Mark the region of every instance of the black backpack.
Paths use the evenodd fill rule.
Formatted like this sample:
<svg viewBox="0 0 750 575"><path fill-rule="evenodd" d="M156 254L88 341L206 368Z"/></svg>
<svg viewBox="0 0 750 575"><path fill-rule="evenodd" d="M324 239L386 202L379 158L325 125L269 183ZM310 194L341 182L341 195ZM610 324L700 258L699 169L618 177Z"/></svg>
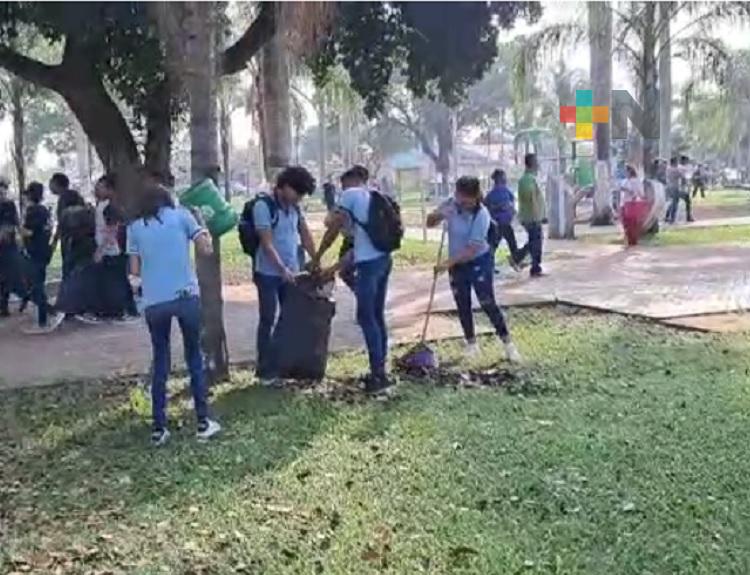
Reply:
<svg viewBox="0 0 750 575"><path fill-rule="evenodd" d="M388 196L373 190L370 194L370 202L367 222L363 223L359 221L351 214L353 220L365 230L375 248L383 253L390 253L399 249L404 235L404 229L398 203Z"/></svg>
<svg viewBox="0 0 750 575"><path fill-rule="evenodd" d="M260 239L256 229L253 214L255 205L259 201L265 202L269 210L271 217L271 227L275 228L278 223L279 218L278 211L278 206L274 197L265 193L259 193L253 198L245 203L243 209L238 226L239 239L244 253L254 258L258 250L260 243ZM298 215L301 219L300 207L295 205Z"/></svg>

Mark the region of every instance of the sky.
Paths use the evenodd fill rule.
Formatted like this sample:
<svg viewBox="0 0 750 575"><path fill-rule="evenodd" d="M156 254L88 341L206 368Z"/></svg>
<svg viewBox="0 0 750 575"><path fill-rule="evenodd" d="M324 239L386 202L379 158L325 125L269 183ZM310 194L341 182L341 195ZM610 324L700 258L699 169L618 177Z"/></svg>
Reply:
<svg viewBox="0 0 750 575"><path fill-rule="evenodd" d="M517 23L514 29L505 35L503 40L510 40L517 36L534 32L549 24L576 21L586 24L586 2L556 2L542 2L544 10L541 21L532 26L522 21ZM733 49L750 49L750 27L746 24L742 26L736 25L727 25L718 29L716 35ZM584 42L580 46L566 50L562 56L569 68L580 68L588 74L589 64L589 54L588 45ZM237 110L233 116L233 140L236 146L244 146L251 136L250 119L246 117L243 110ZM7 119L0 123L0 165L4 164L10 159L11 126ZM628 73L622 64L616 61L613 64L613 89L621 89L632 90L633 86ZM681 86L690 76L690 67L684 60L673 59L673 79L676 94ZM52 155L41 153L37 160L41 164L53 164L55 159ZM690 23L685 16L679 16L673 24L674 31ZM308 109L306 123L311 126L315 121L313 110ZM616 9L620 2L613 2Z"/></svg>

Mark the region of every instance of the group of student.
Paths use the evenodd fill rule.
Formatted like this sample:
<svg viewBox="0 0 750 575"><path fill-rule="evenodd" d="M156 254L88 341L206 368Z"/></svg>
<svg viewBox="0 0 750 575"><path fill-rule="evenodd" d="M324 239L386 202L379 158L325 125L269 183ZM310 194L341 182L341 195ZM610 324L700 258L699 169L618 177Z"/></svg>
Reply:
<svg viewBox="0 0 750 575"><path fill-rule="evenodd" d="M705 169L700 164L693 166L688 156L683 155L679 157L675 156L667 162L661 159L655 159L653 171L657 180L661 182L665 187L667 202L667 210L665 216L665 223L675 223L677 216L681 199L685 205L687 222L694 221L692 210L692 200L700 193L701 197L705 198L707 174Z"/></svg>
<svg viewBox="0 0 750 575"><path fill-rule="evenodd" d="M112 202L116 183L113 175L105 175L98 180L95 187L96 207L88 206L79 192L71 188L69 180L63 173L55 173L49 183L49 190L57 199L54 221L44 202L44 185L33 181L22 192L21 217L15 204L8 196L8 186L0 181L0 315L8 317L10 295L15 294L20 301L20 312L31 302L37 307L37 323L25 332L31 334L49 333L57 328L66 317L75 317L91 323L102 319L123 320L139 315L127 275L127 257L124 252L125 222L123 215ZM61 280L55 307L49 306L46 289L47 268L59 245L61 262Z"/></svg>
<svg viewBox="0 0 750 575"><path fill-rule="evenodd" d="M369 174L363 166L355 166L341 174L341 192L337 197L328 190L330 208L325 221L326 230L317 249L304 217L298 206L302 199L313 192L315 183L311 175L302 167L289 167L279 174L271 197L254 204L253 215L259 239L258 252L253 262L253 277L258 290L260 313L257 336L257 373L261 383L270 384L277 378L273 358L284 350L273 350L271 334L288 285L294 282L303 265L298 254L300 246L309 257L308 269L328 279L338 273L356 297L356 315L368 350L369 372L364 381L364 390L372 395L386 392L393 384L387 373L388 331L385 316L387 292L393 264L392 251L376 229L373 218L386 218L393 201L368 185ZM478 352L471 303L472 289L503 344L509 361L520 361L520 355L513 342L494 293L495 252L500 241L505 240L509 250L509 263L519 270L527 254L531 256L531 277L542 276L542 224L545 217L544 197L536 181L537 161L533 153L525 157L525 171L518 184L518 207L502 170L493 172L493 187L484 198L478 178L462 177L457 180L453 197L440 204L427 218L428 227L444 225L448 240L448 258L438 264L434 273L448 272L469 355ZM341 234L344 238L336 263L321 269L322 258ZM529 242L518 248L512 223L516 216L527 232Z"/></svg>

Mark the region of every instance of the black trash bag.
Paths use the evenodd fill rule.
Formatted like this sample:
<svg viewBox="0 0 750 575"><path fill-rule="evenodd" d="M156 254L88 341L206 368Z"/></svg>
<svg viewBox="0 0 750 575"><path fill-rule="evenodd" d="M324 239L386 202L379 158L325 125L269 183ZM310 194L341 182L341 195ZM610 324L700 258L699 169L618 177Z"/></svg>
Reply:
<svg viewBox="0 0 750 575"><path fill-rule="evenodd" d="M331 296L333 281L323 282L311 274L300 274L295 283L288 286L278 321L273 334L274 361L278 377L286 379L319 380L324 377L327 365L329 340L332 320L335 314L335 302Z"/></svg>

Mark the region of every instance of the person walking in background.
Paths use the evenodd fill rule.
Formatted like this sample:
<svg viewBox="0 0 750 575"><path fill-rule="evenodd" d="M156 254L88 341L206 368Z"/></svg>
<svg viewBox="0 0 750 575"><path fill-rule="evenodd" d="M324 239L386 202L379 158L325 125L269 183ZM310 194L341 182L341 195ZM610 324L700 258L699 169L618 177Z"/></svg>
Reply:
<svg viewBox="0 0 750 575"><path fill-rule="evenodd" d="M294 281L301 268L297 250L301 245L312 258L315 254L315 247L310 230L299 206L301 200L307 195L312 194L315 188L315 180L304 167L292 166L286 168L278 175L273 194L255 202L253 209L254 225L259 237L259 245L253 264L253 279L258 291L259 305L259 318L257 330L257 375L262 385L273 385L276 372L272 342L272 332L277 319L277 312L285 298L286 286Z"/></svg>
<svg viewBox="0 0 750 575"><path fill-rule="evenodd" d="M687 191L686 167L681 167L678 162L677 156L670 158L670 164L666 171L667 187L667 196L669 205L665 219L666 222L671 224L675 223L678 212L680 198L685 201L687 221L692 222L691 198ZM685 162L683 159L683 166Z"/></svg>
<svg viewBox="0 0 750 575"><path fill-rule="evenodd" d="M507 185L506 173L500 169L496 169L492 174L493 187L484 199L484 203L496 225L498 240L505 240L509 251L508 262L517 272L520 268L519 251L512 223L515 216L515 197ZM498 245L491 246L493 263L495 260L495 253Z"/></svg>
<svg viewBox="0 0 750 575"><path fill-rule="evenodd" d="M57 197L56 216L56 226L54 235L52 241L52 254L60 243L62 265L62 278L66 280L76 265L71 253L71 240L69 230L65 228L64 221L64 215L68 208L86 206L83 198L77 191L70 189L70 185L68 177L64 174L60 173L54 173L50 180L49 185L51 193Z"/></svg>
<svg viewBox="0 0 750 575"><path fill-rule="evenodd" d="M96 250L94 259L99 267L102 282L100 315L104 318L124 321L128 318L136 318L138 314L128 276L127 256L124 252L126 244L126 230L124 216L114 202L116 179L112 173L100 177L95 186L96 208Z"/></svg>
<svg viewBox="0 0 750 575"><path fill-rule="evenodd" d="M505 348L507 358L513 362L521 362L521 357L511 339L503 314L495 299L494 286L494 260L487 238L491 223L489 211L482 203L482 196L479 181L472 177L462 177L457 180L454 197L441 204L427 219L427 225L432 228L445 221L448 238L449 258L437 266L436 273L449 271L450 283L466 343L466 355L473 356L480 352L476 340L471 295L472 287L482 309L489 319Z"/></svg>
<svg viewBox="0 0 750 575"><path fill-rule="evenodd" d="M49 314L50 310L46 292L46 273L51 257L51 233L52 228L49 211L43 204L44 186L38 182L31 182L24 192L27 204L25 210L21 232L25 249L29 262L31 285L31 299L37 308L37 325L25 332L29 334L42 334L54 331L63 322L64 314L55 312L50 322Z"/></svg>
<svg viewBox="0 0 750 575"><path fill-rule="evenodd" d="M197 251L209 256L213 251L211 238L207 230L198 224L194 216L184 208L176 207L168 191L162 186L147 185L140 199L136 217L128 226L127 249L130 260L131 284L142 288L145 317L151 337L153 359L151 392L152 396L153 427L151 437L153 445L162 446L170 437L166 417L166 388L170 367L169 356L171 327L173 318L177 319L183 337L185 360L190 376L190 384L197 420L197 437L204 440L216 435L221 429L220 425L209 417L200 340L201 324L201 308L198 283L191 261L190 244L195 243Z"/></svg>
<svg viewBox="0 0 750 575"><path fill-rule="evenodd" d="M542 226L546 211L544 196L537 182L536 175L538 171L538 162L535 154L531 153L525 155L525 170L518 184L518 217L527 233L527 244L518 251L517 261L522 261L528 253L531 258L530 277L542 277L543 273L541 266L543 247L543 230Z"/></svg>
<svg viewBox="0 0 750 575"><path fill-rule="evenodd" d="M24 283L22 257L18 247L17 236L19 225L19 216L15 202L8 197L9 187L7 181L0 179L0 317L6 317L10 316L9 305L10 295L15 294L24 302L28 301L28 286ZM22 304L22 311L26 304Z"/></svg>
<svg viewBox="0 0 750 575"><path fill-rule="evenodd" d="M330 180L323 183L322 187L323 191L323 197L324 201L327 211L331 211L335 208L336 202L336 187Z"/></svg>
<svg viewBox="0 0 750 575"><path fill-rule="evenodd" d="M699 163L695 168L692 177L692 198L696 198L699 192L702 199L705 199L706 183L705 170Z"/></svg>

